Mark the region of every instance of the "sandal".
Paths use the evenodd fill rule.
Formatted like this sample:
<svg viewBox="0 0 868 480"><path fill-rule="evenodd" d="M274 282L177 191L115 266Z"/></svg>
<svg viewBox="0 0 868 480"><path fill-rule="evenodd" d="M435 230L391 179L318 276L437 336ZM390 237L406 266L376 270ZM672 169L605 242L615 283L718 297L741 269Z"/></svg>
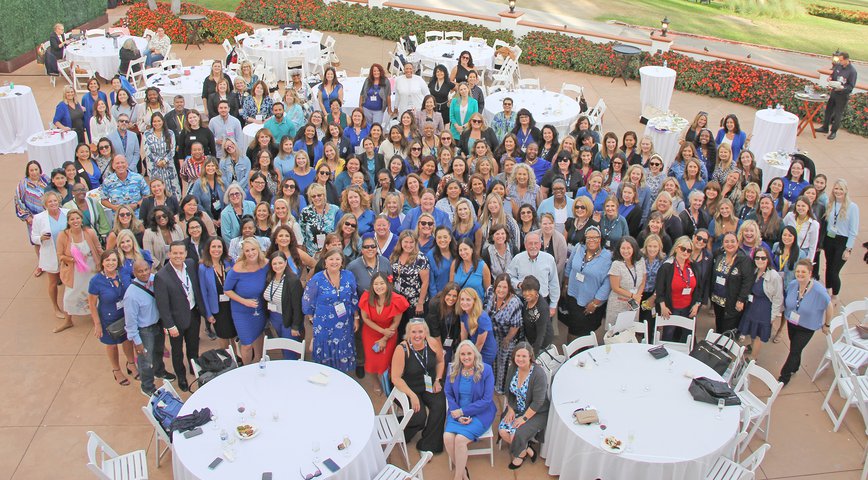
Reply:
<svg viewBox="0 0 868 480"><path fill-rule="evenodd" d="M33 273L33 276L37 278L41 276L44 272L40 267L36 267Z"/></svg>
<svg viewBox="0 0 868 480"><path fill-rule="evenodd" d="M140 379L140 373L138 372L137 365L133 362L128 362L130 361L126 362L126 368L128 376L134 374L130 368L131 364L136 370L134 377L135 381Z"/></svg>
<svg viewBox="0 0 868 480"><path fill-rule="evenodd" d="M120 372L122 371L119 369L113 369L112 372L114 379L119 385L124 386L128 386L130 385L130 381L122 375L123 379L124 380L118 380L116 375L115 372L121 373Z"/></svg>
<svg viewBox="0 0 868 480"><path fill-rule="evenodd" d="M774 344L780 343L781 339L782 328L779 328L772 341Z"/></svg>

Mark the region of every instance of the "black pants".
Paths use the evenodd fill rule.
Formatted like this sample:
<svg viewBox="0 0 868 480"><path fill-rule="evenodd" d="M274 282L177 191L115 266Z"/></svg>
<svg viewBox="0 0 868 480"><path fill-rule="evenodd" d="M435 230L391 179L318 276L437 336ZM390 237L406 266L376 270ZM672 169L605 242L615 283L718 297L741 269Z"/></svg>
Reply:
<svg viewBox="0 0 868 480"><path fill-rule="evenodd" d="M827 130L831 126L830 132L833 133L839 129L846 106L849 98L849 94L839 93L832 93L827 103L822 127Z"/></svg>
<svg viewBox="0 0 868 480"><path fill-rule="evenodd" d="M827 236L824 240L823 248L827 265L825 275L825 283L826 287L832 289L833 295L838 295L841 287L840 273L845 263L843 256L846 249L846 244L849 237L837 236L833 238Z"/></svg>
<svg viewBox="0 0 868 480"><path fill-rule="evenodd" d="M570 295L564 295L559 301L559 307L558 318L568 329L569 336L585 336L596 331L601 325L606 312L606 303L599 306L590 314L585 314L585 306L578 305L574 297Z"/></svg>
<svg viewBox="0 0 868 480"><path fill-rule="evenodd" d="M190 325L183 329L178 326L179 336L170 338L171 354L172 364L179 381L186 381L186 366L189 360L198 358L199 354L199 347L200 339L199 335L201 319L197 308L193 308L190 313L191 319ZM183 348L186 344L186 356Z"/></svg>
<svg viewBox="0 0 868 480"><path fill-rule="evenodd" d="M663 327L661 338L664 341L687 342L687 338L689 334L687 329L680 327L672 326ZM686 318L690 318L690 307L682 309L675 309L671 310L671 315L682 316ZM699 341L696 338L696 331L691 332L694 336L694 342ZM652 332L654 330L648 330Z"/></svg>
<svg viewBox="0 0 868 480"><path fill-rule="evenodd" d="M417 449L421 451L430 451L434 453L441 453L444 447L443 440L447 409L445 393L441 389L440 393L416 392L420 400L421 408L419 412L414 412L412 417L405 429L405 438L408 443L421 430L421 436L417 444Z"/></svg>
<svg viewBox="0 0 868 480"><path fill-rule="evenodd" d="M648 344L653 344L654 333L655 333L656 318L654 314L656 307L652 307L652 310L645 310L640 308L639 317L639 321L646 321L648 326L649 338L645 339ZM644 302L654 294L653 290L652 292L643 292L642 298L642 302Z"/></svg>
<svg viewBox="0 0 868 480"><path fill-rule="evenodd" d="M59 70L56 56L52 53L50 49L46 49L45 54L45 64L46 74L51 75L59 75Z"/></svg>
<svg viewBox="0 0 868 480"><path fill-rule="evenodd" d="M738 312L733 309L735 312L735 316L727 316L728 309L720 306L712 302L715 318L715 333L723 333L738 327L741 318L742 312ZM731 301L728 298L727 301Z"/></svg>
<svg viewBox="0 0 868 480"><path fill-rule="evenodd" d="M790 348L789 353L783 366L780 373L781 377L789 378L793 374L799 370L802 353L816 331L814 331L788 322L787 331L790 342Z"/></svg>

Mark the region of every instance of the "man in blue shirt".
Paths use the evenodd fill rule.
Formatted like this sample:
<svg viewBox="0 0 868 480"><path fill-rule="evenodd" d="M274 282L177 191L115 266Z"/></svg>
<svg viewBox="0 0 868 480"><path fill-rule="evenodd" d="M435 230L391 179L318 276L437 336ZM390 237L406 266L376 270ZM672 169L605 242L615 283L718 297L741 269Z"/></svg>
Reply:
<svg viewBox="0 0 868 480"><path fill-rule="evenodd" d="M536 179L540 180L551 167L551 162L542 158L538 158L539 151L539 147L535 142L531 142L526 146L525 157L522 162L528 165L533 169Z"/></svg>
<svg viewBox="0 0 868 480"><path fill-rule="evenodd" d="M130 171L127 160L123 155L117 154L112 161L113 173L107 174L100 188L102 198L101 202L104 207L117 211L123 204L131 207L137 215L143 199L150 194L150 190L145 181L143 175Z"/></svg>
<svg viewBox="0 0 868 480"><path fill-rule="evenodd" d="M285 136L292 138L295 135L294 126L284 115L285 109L284 104L280 102L276 102L272 107L273 116L264 123L264 128L268 129L272 134L278 145Z"/></svg>
<svg viewBox="0 0 868 480"><path fill-rule="evenodd" d="M133 342L137 355L137 365L142 383L141 392L149 398L156 390L154 383L155 376L170 381L176 378L173 374L166 372L163 357L165 340L163 330L159 322L159 316L155 298L152 290L153 278L150 272L150 265L143 260L137 260L134 265L134 273L135 277L125 293L124 300L125 327L128 339Z"/></svg>

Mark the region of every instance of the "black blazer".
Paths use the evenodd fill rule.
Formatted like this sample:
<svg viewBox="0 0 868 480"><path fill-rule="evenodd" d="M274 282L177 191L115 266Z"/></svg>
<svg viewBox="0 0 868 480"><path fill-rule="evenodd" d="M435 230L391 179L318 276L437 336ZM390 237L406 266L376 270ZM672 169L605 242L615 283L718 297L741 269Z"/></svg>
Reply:
<svg viewBox="0 0 868 480"><path fill-rule="evenodd" d="M188 237L184 240L187 250L187 259L191 260L198 266L200 259L200 254L199 250L202 246L206 237L207 232L203 232L200 242L199 248L194 245L190 237Z"/></svg>
<svg viewBox="0 0 868 480"><path fill-rule="evenodd" d="M182 130L181 125L178 119L179 115L177 111L173 108L172 110L165 114L164 118L165 126L174 132L176 139L178 138ZM186 116L190 110L186 108L182 109L182 114L185 120L186 125Z"/></svg>
<svg viewBox="0 0 868 480"><path fill-rule="evenodd" d="M739 316L739 312L736 309L736 302L740 301L746 304L755 279L755 274L753 265L751 259L740 249L738 249L734 258L734 261L729 274L725 276L725 289L726 295L725 318L735 318ZM726 255L724 250L720 249L714 256L707 286L709 294L713 291L717 275L716 273L718 265L724 260Z"/></svg>
<svg viewBox="0 0 868 480"><path fill-rule="evenodd" d="M489 150L494 151L498 146L500 142L497 139L496 134L492 128L487 128L482 131L480 140L485 141L489 146ZM472 152L471 152L469 147L470 129L466 129L460 136L458 146L465 156L470 156Z"/></svg>
<svg viewBox="0 0 868 480"><path fill-rule="evenodd" d="M287 268L284 274L284 278L282 294L282 314L284 327L299 331L304 335L304 316L301 309L303 289L300 279L294 272Z"/></svg>
<svg viewBox="0 0 868 480"><path fill-rule="evenodd" d="M674 260L669 257L660 267L657 275L655 288L656 298L655 302L659 311L661 304L665 304L672 311L673 307L671 299L672 289L672 282L675 271ZM693 276L696 280L697 284L692 293L692 301L691 305L701 304L704 289L703 278L691 263L690 269L693 273Z"/></svg>
<svg viewBox="0 0 868 480"><path fill-rule="evenodd" d="M161 321L164 328L168 329L174 327L183 330L189 327L191 323L191 310L181 281L171 265L167 265L156 273L154 281L154 292ZM190 279L197 308L203 305L203 300L200 288L195 288L199 285L198 274L198 266L188 258L185 262L187 273Z"/></svg>

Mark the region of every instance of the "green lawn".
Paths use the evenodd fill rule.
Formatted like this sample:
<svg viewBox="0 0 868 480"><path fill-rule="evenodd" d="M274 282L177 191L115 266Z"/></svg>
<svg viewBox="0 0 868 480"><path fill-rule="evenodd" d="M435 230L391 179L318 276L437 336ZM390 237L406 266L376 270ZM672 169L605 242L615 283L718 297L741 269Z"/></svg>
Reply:
<svg viewBox="0 0 868 480"><path fill-rule="evenodd" d="M234 12L239 4L241 0L185 0L186 2L200 5L208 9L229 12Z"/></svg>

